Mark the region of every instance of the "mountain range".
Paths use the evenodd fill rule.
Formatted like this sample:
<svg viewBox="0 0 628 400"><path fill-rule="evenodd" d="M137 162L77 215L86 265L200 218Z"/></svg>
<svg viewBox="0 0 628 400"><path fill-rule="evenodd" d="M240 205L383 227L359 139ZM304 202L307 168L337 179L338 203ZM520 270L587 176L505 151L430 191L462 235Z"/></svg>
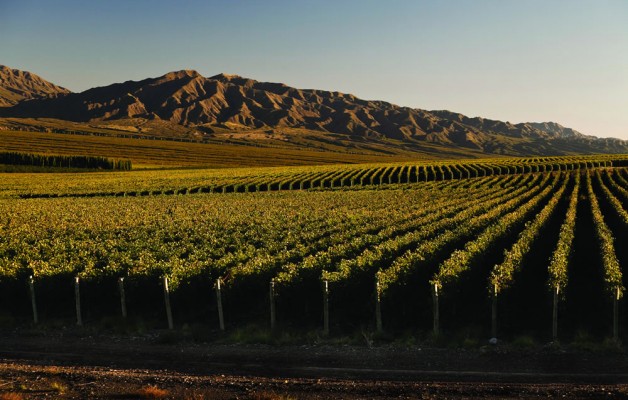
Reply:
<svg viewBox="0 0 628 400"><path fill-rule="evenodd" d="M29 72L12 69L8 67L0 65L0 107L12 106L23 100L55 97L61 95L69 94L71 91L53 84L36 75Z"/></svg>
<svg viewBox="0 0 628 400"><path fill-rule="evenodd" d="M279 83L260 82L235 75L222 74L206 77L193 70L171 72L159 77L120 83L90 89L80 93L72 93L33 74L0 66L0 116L12 123L17 119L51 119L100 126L109 126L146 132L157 135L162 127L181 127L180 131L199 139L214 138L280 140L298 145L305 137L314 142L334 144L341 147L375 144L381 148L412 150L424 148L428 144L444 148L463 149L485 154L522 155L554 155L580 153L628 152L628 141L587 136L553 122L516 124L477 117L472 118L458 113L443 110L431 111L400 106L382 101L362 100L353 95L330 91L298 89ZM250 135L256 132L263 135Z"/></svg>

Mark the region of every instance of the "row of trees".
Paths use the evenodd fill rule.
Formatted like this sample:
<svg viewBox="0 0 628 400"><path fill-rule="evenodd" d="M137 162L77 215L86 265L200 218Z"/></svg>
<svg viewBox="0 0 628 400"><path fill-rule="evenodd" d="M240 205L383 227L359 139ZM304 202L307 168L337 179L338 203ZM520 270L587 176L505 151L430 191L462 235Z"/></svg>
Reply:
<svg viewBox="0 0 628 400"><path fill-rule="evenodd" d="M37 154L13 152L0 152L0 164L15 165L23 165L45 167L74 168L96 169L115 170L132 170L132 164L130 160L116 160L103 157L91 156L77 156L57 155Z"/></svg>

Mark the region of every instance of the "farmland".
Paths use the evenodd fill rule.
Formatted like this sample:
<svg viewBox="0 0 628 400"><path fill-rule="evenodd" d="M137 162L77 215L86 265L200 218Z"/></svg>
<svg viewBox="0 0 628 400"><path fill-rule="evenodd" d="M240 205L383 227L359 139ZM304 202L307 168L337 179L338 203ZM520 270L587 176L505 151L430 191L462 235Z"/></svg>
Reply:
<svg viewBox="0 0 628 400"><path fill-rule="evenodd" d="M623 155L555 158L478 160L474 161L218 170L136 171L68 174L3 174L0 201L0 277L2 313L10 320L25 322L33 317L26 283L31 275L40 321L75 319L75 276L80 282L81 317L87 324L120 314L120 285L123 281L129 318L152 320L157 328L165 325L163 277L167 277L174 327L199 323L218 330L217 282L226 329L253 323L278 329L319 330L333 334L363 329L390 332L416 332L511 337L524 333L546 340L586 335L597 338L626 335L622 296L626 281L621 267L628 262L628 251L619 244L625 242L628 222L628 173Z"/></svg>
<svg viewBox="0 0 628 400"><path fill-rule="evenodd" d="M394 162L413 160L419 157L426 159L434 159L443 149L427 147L426 151L399 151L393 154L383 146L372 149L349 148L340 146L319 148L286 144L281 141L271 142L267 141L225 140L202 143L181 141L184 139L154 137L141 139L133 138L125 131L123 136L112 136L111 131L77 129L73 134L61 133L28 132L5 130L0 130L0 152L26 152L105 157L120 159L130 159L137 169L208 167L217 168L284 166L349 163ZM463 151L448 151L444 154L456 157L478 157L478 155Z"/></svg>
<svg viewBox="0 0 628 400"><path fill-rule="evenodd" d="M354 189L379 187L388 184L412 184L446 180L456 180L501 175L562 171L599 167L628 166L628 157L621 155L600 156L580 156L560 157L483 159L459 161L430 161L362 164L352 165L340 164L285 167L274 167L211 169L140 170L128 172L112 172L73 174L69 176L65 174L7 174L3 175L3 184L0 188L0 197L71 197L140 196L209 193L252 192L334 188Z"/></svg>

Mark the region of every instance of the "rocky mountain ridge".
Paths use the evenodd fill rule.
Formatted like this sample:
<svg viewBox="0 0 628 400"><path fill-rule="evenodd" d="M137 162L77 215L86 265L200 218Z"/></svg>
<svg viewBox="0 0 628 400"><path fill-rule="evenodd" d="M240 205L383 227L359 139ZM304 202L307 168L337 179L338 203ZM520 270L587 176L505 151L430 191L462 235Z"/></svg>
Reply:
<svg viewBox="0 0 628 400"><path fill-rule="evenodd" d="M409 144L425 142L471 149L489 153L520 155L527 154L560 153L562 148L577 152L628 152L628 142L617 139L600 139L582 134L553 122L516 124L477 117L473 118L457 113L443 110L431 111L399 106L387 102L363 100L351 94L311 89L296 89L280 83L261 82L235 75L221 74L206 78L194 70L182 70L168 73L160 77L120 83L90 89L80 93L64 93L53 97L20 102L16 106L0 109L0 117L51 118L81 122L107 121L131 119L161 120L198 129L206 133L228 130L235 133L255 129L267 129L296 128L329 134L332 141L335 134L361 141L368 140L382 141L393 140Z"/></svg>
<svg viewBox="0 0 628 400"><path fill-rule="evenodd" d="M37 75L29 72L15 69L0 65L0 107L12 106L24 100L54 97L70 93L70 91L45 80Z"/></svg>

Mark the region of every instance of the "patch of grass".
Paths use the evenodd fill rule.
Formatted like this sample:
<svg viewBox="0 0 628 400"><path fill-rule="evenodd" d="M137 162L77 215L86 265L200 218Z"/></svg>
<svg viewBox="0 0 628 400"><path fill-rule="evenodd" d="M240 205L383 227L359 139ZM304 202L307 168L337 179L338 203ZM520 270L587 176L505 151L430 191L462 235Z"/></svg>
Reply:
<svg viewBox="0 0 628 400"><path fill-rule="evenodd" d="M345 335L339 336L334 335L326 337L322 336L320 338L320 342L329 345L341 346L350 345L365 345L365 340L361 333L357 332L353 336L349 336Z"/></svg>
<svg viewBox="0 0 628 400"><path fill-rule="evenodd" d="M459 329L458 331L450 335L445 334L441 334L439 340L439 344L445 347L454 348L464 348L466 349L479 348L481 342L484 343L484 340L479 338L484 338L485 336L484 332L481 326L470 325Z"/></svg>
<svg viewBox="0 0 628 400"><path fill-rule="evenodd" d="M299 330L280 328L273 332L268 328L254 324L250 324L243 327L230 331L220 339L216 339L218 343L248 344L296 345L309 344L348 345L365 345L365 339L361 332L356 332L352 335L332 335L327 337L323 336L321 331L317 330Z"/></svg>
<svg viewBox="0 0 628 400"><path fill-rule="evenodd" d="M516 337L515 337L513 341L512 340L512 345L519 348L532 348L536 346L537 345L533 337L525 335L521 335Z"/></svg>
<svg viewBox="0 0 628 400"><path fill-rule="evenodd" d="M579 350L594 351L599 350L599 344L594 341L589 332L582 330L578 330L575 335L571 346Z"/></svg>
<svg viewBox="0 0 628 400"><path fill-rule="evenodd" d="M477 338L471 337L465 337L462 342L461 345L463 348L470 349L479 347L479 341Z"/></svg>
<svg viewBox="0 0 628 400"><path fill-rule="evenodd" d="M587 335L576 335L574 341L569 346L577 350L595 352L607 352L618 353L624 352L621 341L616 340L611 337L604 338L602 341L598 341L592 338Z"/></svg>
<svg viewBox="0 0 628 400"><path fill-rule="evenodd" d="M601 345L604 350L611 351L623 351L623 347L621 342L620 340L616 340L611 337L607 337L609 338L605 338Z"/></svg>
<svg viewBox="0 0 628 400"><path fill-rule="evenodd" d="M273 332L269 329L260 327L255 325L248 325L243 328L239 328L233 331L227 336L226 341L229 342L245 344L269 344L274 342Z"/></svg>
<svg viewBox="0 0 628 400"><path fill-rule="evenodd" d="M169 393L165 390L154 386L147 386L135 391L135 395L142 399L161 399L167 397Z"/></svg>

